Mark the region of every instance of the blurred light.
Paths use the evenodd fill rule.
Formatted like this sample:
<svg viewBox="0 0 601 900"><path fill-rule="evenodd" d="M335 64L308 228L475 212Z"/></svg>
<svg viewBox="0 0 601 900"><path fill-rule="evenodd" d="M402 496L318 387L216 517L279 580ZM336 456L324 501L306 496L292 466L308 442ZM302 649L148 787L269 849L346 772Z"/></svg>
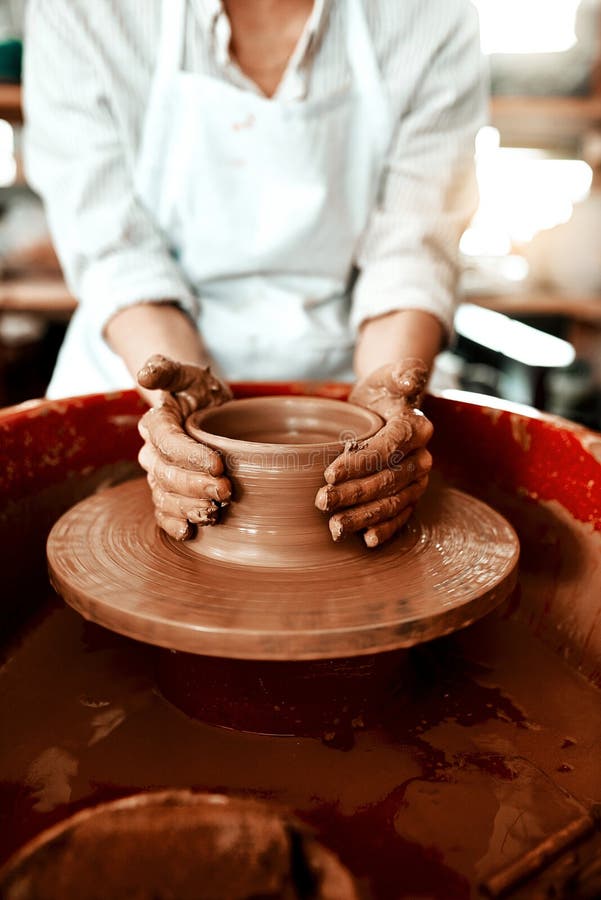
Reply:
<svg viewBox="0 0 601 900"><path fill-rule="evenodd" d="M543 367L564 367L569 365L575 360L575 351L571 344L558 338L514 320L500 313L471 304L462 304L457 311L455 319L455 329L462 336L492 350L530 366Z"/></svg>
<svg viewBox="0 0 601 900"><path fill-rule="evenodd" d="M503 273L508 280L518 282L525 280L529 273L529 263L525 258L515 254L509 256L504 260Z"/></svg>
<svg viewBox="0 0 601 900"><path fill-rule="evenodd" d="M487 228L485 223L476 223L476 227L469 227L461 237L460 246L461 252L467 256L492 256L496 257L505 256L511 252L511 241L508 235L503 233L497 227Z"/></svg>
<svg viewBox="0 0 601 900"><path fill-rule="evenodd" d="M14 132L10 123L4 120L0 119L0 187L5 187L13 184L16 178L17 170L17 165L14 153Z"/></svg>
<svg viewBox="0 0 601 900"><path fill-rule="evenodd" d="M582 160L548 158L542 150L505 148L500 147L500 136L497 129L488 126L480 130L476 142L477 173L480 196L479 208L461 242L461 251L470 256L502 256L510 253L513 245L527 243L539 232L566 222L571 218L574 204L586 198L590 191L593 175L591 167Z"/></svg>
<svg viewBox="0 0 601 900"><path fill-rule="evenodd" d="M570 49L576 43L575 24L576 13L581 0L473 0L479 12L480 18L482 47L485 53L538 53L561 52Z"/></svg>
<svg viewBox="0 0 601 900"><path fill-rule="evenodd" d="M500 132L496 127L490 126L483 126L476 135L475 144L476 155L482 156L500 148Z"/></svg>
<svg viewBox="0 0 601 900"><path fill-rule="evenodd" d="M490 395L458 389L447 388L440 392L442 396L448 399L514 413L531 418L543 418L541 412L530 406L520 403L502 398L498 398Z"/></svg>

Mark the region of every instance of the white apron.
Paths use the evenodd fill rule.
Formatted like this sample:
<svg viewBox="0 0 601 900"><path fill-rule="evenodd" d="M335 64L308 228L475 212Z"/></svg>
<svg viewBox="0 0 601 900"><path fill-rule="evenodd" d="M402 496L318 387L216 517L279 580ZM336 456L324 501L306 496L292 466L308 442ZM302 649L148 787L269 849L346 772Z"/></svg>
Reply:
<svg viewBox="0 0 601 900"><path fill-rule="evenodd" d="M161 227L186 277L200 297L199 331L211 356L227 380L351 379L353 338L348 323L348 286L357 245L375 202L384 160L392 135L391 115L361 0L342 0L350 76L348 88L322 101L285 101L269 99L208 76L181 71L186 17L186 0L163 0L161 40L135 178L137 195ZM102 339L86 333L84 307L75 316L52 384L59 382L60 368L72 383L70 394L132 386L123 364ZM90 362L82 372L82 349Z"/></svg>

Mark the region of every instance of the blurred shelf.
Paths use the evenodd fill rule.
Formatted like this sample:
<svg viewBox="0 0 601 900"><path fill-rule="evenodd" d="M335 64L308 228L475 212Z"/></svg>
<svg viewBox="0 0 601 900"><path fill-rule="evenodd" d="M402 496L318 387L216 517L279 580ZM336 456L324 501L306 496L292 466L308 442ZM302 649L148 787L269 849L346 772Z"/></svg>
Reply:
<svg viewBox="0 0 601 900"><path fill-rule="evenodd" d="M0 119L4 119L14 124L20 124L23 120L21 98L21 86L17 84L4 83L0 82Z"/></svg>
<svg viewBox="0 0 601 900"><path fill-rule="evenodd" d="M594 295L562 294L540 291L509 294L474 296L465 297L465 302L473 303L492 310L509 315L554 315L563 316L572 319L601 325L601 295Z"/></svg>
<svg viewBox="0 0 601 900"><path fill-rule="evenodd" d="M32 278L28 279L0 280L0 311L19 311L41 313L59 318L66 318L74 311L78 302L72 297L63 281L57 278Z"/></svg>
<svg viewBox="0 0 601 900"><path fill-rule="evenodd" d="M562 142L577 139L589 130L601 127L601 95L593 95L580 97L544 96L496 96L491 99L491 122L501 133L504 144L531 145L541 144L547 146L557 141Z"/></svg>

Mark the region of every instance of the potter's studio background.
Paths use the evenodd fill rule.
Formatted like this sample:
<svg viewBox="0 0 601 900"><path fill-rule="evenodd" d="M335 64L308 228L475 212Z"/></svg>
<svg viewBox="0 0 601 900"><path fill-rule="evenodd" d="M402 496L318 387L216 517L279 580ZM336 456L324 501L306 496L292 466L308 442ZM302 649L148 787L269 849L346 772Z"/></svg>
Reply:
<svg viewBox="0 0 601 900"><path fill-rule="evenodd" d="M492 83L491 124L480 132L476 148L481 205L462 241L461 249L467 264L463 284L465 302L458 309L455 342L440 362L444 378L462 388L537 406L601 429L601 37L600 0L474 0L480 10L482 39ZM23 0L2 0L0 7L0 406L43 395L64 330L75 304L61 278L60 269L50 243L41 204L24 181L21 162L22 131L20 80Z"/></svg>

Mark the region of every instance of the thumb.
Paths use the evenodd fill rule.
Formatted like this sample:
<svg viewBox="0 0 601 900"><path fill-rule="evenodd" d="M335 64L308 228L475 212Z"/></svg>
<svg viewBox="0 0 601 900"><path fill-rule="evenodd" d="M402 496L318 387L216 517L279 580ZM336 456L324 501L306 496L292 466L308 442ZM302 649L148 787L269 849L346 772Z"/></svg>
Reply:
<svg viewBox="0 0 601 900"><path fill-rule="evenodd" d="M178 385L181 378L181 365L177 362L160 354L155 354L148 358L137 374L137 380L139 385L146 389L155 390L159 389L169 391L175 391L179 389Z"/></svg>
<svg viewBox="0 0 601 900"><path fill-rule="evenodd" d="M388 388L393 396L404 398L410 406L417 406L426 387L429 373L428 368L422 360L417 358L408 358L390 368L390 383Z"/></svg>
<svg viewBox="0 0 601 900"><path fill-rule="evenodd" d="M426 385L428 376L428 369L426 365L421 359L413 358L408 358L393 364L387 364L375 370L357 384L348 398L353 402L363 405L384 404L390 399L397 401L403 399L408 407L417 405Z"/></svg>

